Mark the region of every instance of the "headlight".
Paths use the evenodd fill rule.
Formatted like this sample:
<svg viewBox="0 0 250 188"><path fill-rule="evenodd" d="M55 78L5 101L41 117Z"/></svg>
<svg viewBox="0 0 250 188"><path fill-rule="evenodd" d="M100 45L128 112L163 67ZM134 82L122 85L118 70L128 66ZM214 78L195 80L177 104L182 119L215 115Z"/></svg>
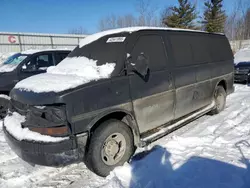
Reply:
<svg viewBox="0 0 250 188"><path fill-rule="evenodd" d="M65 122L66 120L65 104L61 106L35 106L36 110L41 114L41 117L47 120L56 124L61 124Z"/></svg>

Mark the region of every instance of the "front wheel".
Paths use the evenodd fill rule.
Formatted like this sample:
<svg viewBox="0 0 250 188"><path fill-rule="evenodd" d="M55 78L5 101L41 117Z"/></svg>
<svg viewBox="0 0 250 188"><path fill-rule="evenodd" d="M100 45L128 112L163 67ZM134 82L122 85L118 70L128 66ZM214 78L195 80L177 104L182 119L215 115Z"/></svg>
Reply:
<svg viewBox="0 0 250 188"><path fill-rule="evenodd" d="M98 175L104 177L108 175L115 167L120 166L130 159L133 154L135 149L134 144L133 135L129 127L124 123L118 120L113 119L105 122L100 125L94 132L91 138L88 150L86 154L86 160L85 162L88 168Z"/></svg>
<svg viewBox="0 0 250 188"><path fill-rule="evenodd" d="M226 102L226 94L225 89L221 86L217 86L214 94L215 107L211 112L212 115L217 114L224 110Z"/></svg>

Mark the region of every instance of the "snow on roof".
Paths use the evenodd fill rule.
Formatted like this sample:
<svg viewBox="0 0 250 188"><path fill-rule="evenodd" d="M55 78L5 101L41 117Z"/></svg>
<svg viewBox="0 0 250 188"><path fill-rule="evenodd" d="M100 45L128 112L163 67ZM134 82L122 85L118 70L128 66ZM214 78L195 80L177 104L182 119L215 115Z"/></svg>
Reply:
<svg viewBox="0 0 250 188"><path fill-rule="evenodd" d="M74 57L72 58L66 58L60 63L56 66L48 68L46 73L33 76L21 81L16 84L15 88L22 90L28 91L32 91L37 93L46 92L60 92L65 90L74 88L76 87L94 80L104 79L105 78L109 78L115 67L115 63L107 63L101 66L97 66L96 61L89 59L85 57Z"/></svg>
<svg viewBox="0 0 250 188"><path fill-rule="evenodd" d="M68 49L63 48L65 49L32 49L26 50L21 52L21 54L25 54L29 55L40 52L49 51L72 51Z"/></svg>
<svg viewBox="0 0 250 188"><path fill-rule="evenodd" d="M22 127L21 123L25 121L25 117L15 112L11 115L7 115L5 119L4 120L4 125L7 131L18 140L20 141L23 140L35 141L48 142L59 142L68 139L68 137L53 137L51 136L43 135L39 133L31 131L27 128L22 128Z"/></svg>
<svg viewBox="0 0 250 188"><path fill-rule="evenodd" d="M88 36L80 41L79 46L80 48L99 39L107 35L115 34L119 33L128 32L126 33L131 33L142 30L165 30L182 31L187 31L196 32L207 33L207 32L196 30L183 29L175 28L157 27L129 27L125 28L122 28L110 30L99 32Z"/></svg>
<svg viewBox="0 0 250 188"><path fill-rule="evenodd" d="M234 59L235 57L234 62L236 64L237 64L241 62L250 62L250 48L245 48L240 50L235 54Z"/></svg>

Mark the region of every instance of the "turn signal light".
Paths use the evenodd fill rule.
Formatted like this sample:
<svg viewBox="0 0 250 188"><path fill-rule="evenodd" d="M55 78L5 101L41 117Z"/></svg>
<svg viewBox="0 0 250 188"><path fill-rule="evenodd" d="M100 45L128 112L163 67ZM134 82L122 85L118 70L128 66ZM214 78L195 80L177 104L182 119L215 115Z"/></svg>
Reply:
<svg viewBox="0 0 250 188"><path fill-rule="evenodd" d="M40 134L52 136L64 136L68 134L68 127L64 126L60 126L62 127L46 128L29 128L31 131L40 133Z"/></svg>

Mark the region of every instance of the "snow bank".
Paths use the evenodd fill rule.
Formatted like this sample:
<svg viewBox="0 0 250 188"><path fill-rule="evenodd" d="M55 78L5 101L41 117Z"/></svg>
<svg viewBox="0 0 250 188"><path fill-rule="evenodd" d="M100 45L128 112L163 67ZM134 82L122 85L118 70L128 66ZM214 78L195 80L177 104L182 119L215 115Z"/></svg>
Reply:
<svg viewBox="0 0 250 188"><path fill-rule="evenodd" d="M234 63L237 64L241 62L250 62L250 48L247 48L239 50L235 55L235 58Z"/></svg>
<svg viewBox="0 0 250 188"><path fill-rule="evenodd" d="M134 32L141 30L156 30L154 29L161 30L167 30L184 31L200 32L204 33L204 31L193 30L183 29L175 28L157 27L128 27L126 28L122 28L110 30L105 31L93 34L86 37L80 41L79 46L81 48L86 45L91 43L107 35L115 34L125 32L131 33Z"/></svg>
<svg viewBox="0 0 250 188"><path fill-rule="evenodd" d="M10 97L8 95L0 94L0 98L4 98L5 99L10 100Z"/></svg>
<svg viewBox="0 0 250 188"><path fill-rule="evenodd" d="M37 93L44 92L58 92L73 88L89 82L95 80L103 79L105 78L109 78L115 67L115 63L107 63L101 66L97 66L96 61L89 59L85 57L74 57L72 58L66 58L60 63L56 66L48 68L46 73L30 77L16 84L15 88L17 88L21 90L37 92Z"/></svg>
<svg viewBox="0 0 250 188"><path fill-rule="evenodd" d="M22 128L21 123L25 121L25 117L15 112L11 115L7 115L4 120L4 125L7 131L18 140L20 141L23 140L35 141L46 142L59 142L68 139L68 137L54 137L43 135L39 133L31 131L27 128Z"/></svg>

